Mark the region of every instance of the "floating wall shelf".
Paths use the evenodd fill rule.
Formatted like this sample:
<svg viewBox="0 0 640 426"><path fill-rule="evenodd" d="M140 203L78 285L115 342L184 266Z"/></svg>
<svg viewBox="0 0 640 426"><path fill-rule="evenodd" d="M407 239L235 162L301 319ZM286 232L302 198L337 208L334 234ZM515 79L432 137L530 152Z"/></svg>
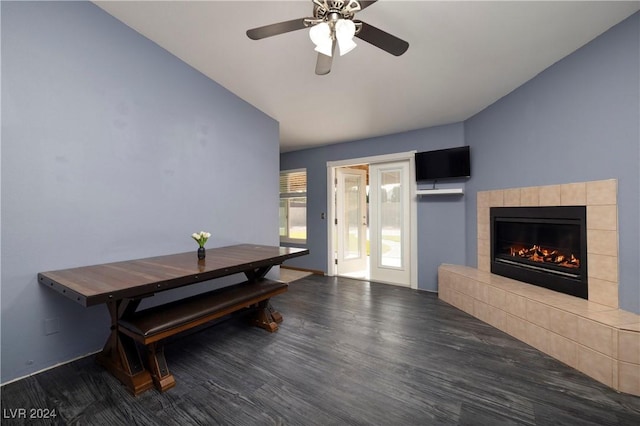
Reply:
<svg viewBox="0 0 640 426"><path fill-rule="evenodd" d="M463 188L447 188L445 189L427 189L417 190L415 194L419 196L428 195L445 195L450 194L448 195L454 194L461 195L464 193Z"/></svg>

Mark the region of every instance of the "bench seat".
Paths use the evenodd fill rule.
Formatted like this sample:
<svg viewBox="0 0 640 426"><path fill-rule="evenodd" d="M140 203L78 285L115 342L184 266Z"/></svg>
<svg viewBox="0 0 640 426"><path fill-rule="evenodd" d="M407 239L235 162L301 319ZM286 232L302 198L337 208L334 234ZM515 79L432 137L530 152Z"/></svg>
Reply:
<svg viewBox="0 0 640 426"><path fill-rule="evenodd" d="M126 314L118 322L119 333L145 345L148 357L148 365L153 382L158 390L165 391L175 385L175 379L169 371L164 355L163 340L169 337L246 308L253 309L253 324L272 332L278 329L277 323L282 322L282 316L272 308L269 302L270 298L288 290L288 283L266 279L257 279L182 299L162 305Z"/></svg>
<svg viewBox="0 0 640 426"><path fill-rule="evenodd" d="M139 341L145 345L218 318L287 291L288 283L264 279L253 282L246 282L179 300L166 304L139 311L119 320L121 331Z"/></svg>

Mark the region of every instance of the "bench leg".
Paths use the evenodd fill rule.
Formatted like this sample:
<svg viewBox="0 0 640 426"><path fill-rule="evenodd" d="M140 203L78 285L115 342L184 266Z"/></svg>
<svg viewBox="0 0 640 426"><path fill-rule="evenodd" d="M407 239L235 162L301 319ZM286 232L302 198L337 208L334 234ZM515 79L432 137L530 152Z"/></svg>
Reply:
<svg viewBox="0 0 640 426"><path fill-rule="evenodd" d="M149 367L154 384L158 391L163 392L175 386L176 383L173 375L169 372L164 353L164 347L162 344L153 342L147 345Z"/></svg>
<svg viewBox="0 0 640 426"><path fill-rule="evenodd" d="M267 303L267 308L273 319L278 324L283 322L283 318L281 314L274 309L270 303Z"/></svg>
<svg viewBox="0 0 640 426"><path fill-rule="evenodd" d="M277 331L278 327L278 322L282 322L282 316L278 312L274 311L271 307L269 303L269 299L267 299L258 303L253 322L255 325L268 331L273 332ZM276 319L272 314L272 312L276 314Z"/></svg>

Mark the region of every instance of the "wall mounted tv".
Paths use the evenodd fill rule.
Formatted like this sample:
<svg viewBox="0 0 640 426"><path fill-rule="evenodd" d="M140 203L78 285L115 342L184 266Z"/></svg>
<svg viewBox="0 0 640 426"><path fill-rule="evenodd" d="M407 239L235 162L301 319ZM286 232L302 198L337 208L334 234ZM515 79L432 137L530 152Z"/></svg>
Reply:
<svg viewBox="0 0 640 426"><path fill-rule="evenodd" d="M416 153L415 156L416 181L433 181L443 179L466 177L470 177L470 151L469 146L429 151Z"/></svg>

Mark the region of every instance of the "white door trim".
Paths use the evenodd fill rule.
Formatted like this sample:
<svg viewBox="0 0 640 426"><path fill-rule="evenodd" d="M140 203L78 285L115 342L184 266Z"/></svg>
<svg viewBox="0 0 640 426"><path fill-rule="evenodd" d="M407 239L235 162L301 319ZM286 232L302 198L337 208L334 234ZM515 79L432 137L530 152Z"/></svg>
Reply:
<svg viewBox="0 0 640 426"><path fill-rule="evenodd" d="M415 156L416 150L411 150L413 151L341 160L327 162L327 221L328 228L327 237L327 276L336 276L334 245L337 237L335 234L335 196L334 192L335 172L335 167L340 167L363 164L371 164L405 160L409 160L409 170L411 178L415 176ZM410 198L411 202L410 213L410 218L411 234L410 238L411 250L411 269L410 288L417 289L417 261L418 257L417 240L417 210L416 191L417 187L415 179L410 179Z"/></svg>
<svg viewBox="0 0 640 426"><path fill-rule="evenodd" d="M327 161L327 167L341 167L362 164L383 163L385 162L400 161L408 159L414 159L416 150L412 151L381 155L356 158L343 160L331 161Z"/></svg>

